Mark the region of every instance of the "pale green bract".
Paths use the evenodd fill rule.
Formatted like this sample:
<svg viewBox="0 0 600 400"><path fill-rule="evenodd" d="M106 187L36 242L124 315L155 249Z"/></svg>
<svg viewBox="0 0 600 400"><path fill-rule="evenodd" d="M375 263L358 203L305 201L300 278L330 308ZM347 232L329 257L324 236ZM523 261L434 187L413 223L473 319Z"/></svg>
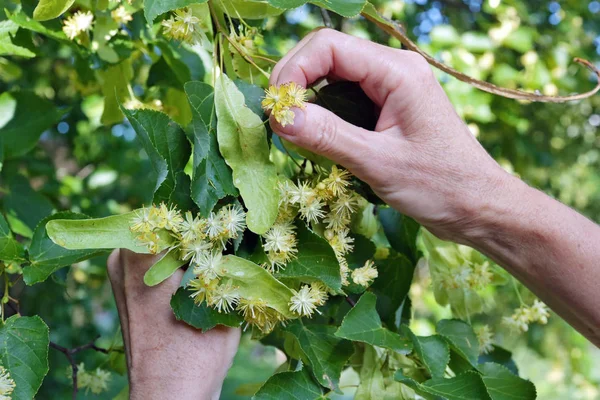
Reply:
<svg viewBox="0 0 600 400"><path fill-rule="evenodd" d="M216 80L215 91L215 104L218 121L217 132L220 151L226 162L231 168L233 172L233 183L239 190L247 210L247 224L249 229L258 234L264 234L273 224L278 214L279 193L276 187L278 180L276 167L269 159L269 148L266 135L266 129L260 117L254 113L246 106L244 96L238 89L231 79L222 73Z"/></svg>

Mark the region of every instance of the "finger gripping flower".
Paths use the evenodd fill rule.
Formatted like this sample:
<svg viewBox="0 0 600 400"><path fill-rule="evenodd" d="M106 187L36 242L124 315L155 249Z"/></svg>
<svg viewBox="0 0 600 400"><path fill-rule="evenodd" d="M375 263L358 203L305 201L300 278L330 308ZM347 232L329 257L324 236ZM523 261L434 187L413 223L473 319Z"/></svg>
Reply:
<svg viewBox="0 0 600 400"><path fill-rule="evenodd" d="M262 102L262 106L265 111L270 111L278 123L284 127L288 125L293 125L295 114L291 109L293 107L305 109L305 104L308 99L307 90L294 82L289 82L278 87L273 85L266 89L264 98Z"/></svg>

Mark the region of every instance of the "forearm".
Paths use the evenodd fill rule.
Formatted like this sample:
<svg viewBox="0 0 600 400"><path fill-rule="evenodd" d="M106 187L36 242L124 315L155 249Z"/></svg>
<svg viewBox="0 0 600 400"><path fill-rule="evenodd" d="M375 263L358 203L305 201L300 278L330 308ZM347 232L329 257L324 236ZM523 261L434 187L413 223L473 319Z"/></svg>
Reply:
<svg viewBox="0 0 600 400"><path fill-rule="evenodd" d="M505 268L592 342L600 347L600 310L597 306L600 293L600 227L568 207L554 200L513 177L507 177L505 184L498 187L487 203L480 205L475 227L466 231L463 236L463 241L488 255Z"/></svg>

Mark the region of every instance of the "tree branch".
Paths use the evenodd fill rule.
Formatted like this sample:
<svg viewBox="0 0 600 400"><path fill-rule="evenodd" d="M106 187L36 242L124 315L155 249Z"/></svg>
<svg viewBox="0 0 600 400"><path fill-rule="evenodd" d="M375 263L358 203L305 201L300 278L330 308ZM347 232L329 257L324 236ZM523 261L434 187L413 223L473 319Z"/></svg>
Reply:
<svg viewBox="0 0 600 400"><path fill-rule="evenodd" d="M329 13L325 8L321 7L320 6L320 10L323 21L323 24L328 28L334 29L334 25L333 24Z"/></svg>
<svg viewBox="0 0 600 400"><path fill-rule="evenodd" d="M558 103L584 99L592 96L600 90L600 71L589 61L576 57L573 61L586 67L596 75L598 82L594 89L584 93L565 96L548 96L514 89L504 88L485 81L475 79L448 66L438 61L422 50L405 34L403 29L398 23L391 21L380 15L365 10L361 15L368 20L375 24L381 29L392 36L398 39L407 49L418 53L426 59L429 64L445 72L459 80L486 92L508 98L536 102L541 102Z"/></svg>
<svg viewBox="0 0 600 400"><path fill-rule="evenodd" d="M91 349L108 355L109 350L95 346L95 341L100 337L98 336L92 341L86 344L70 349L59 345L53 342L49 342L49 346L62 353L66 356L71 366L72 370L72 376L73 386L72 399L75 400L77 396L78 390L78 386L77 377L78 369L76 361L74 356L79 352L84 350Z"/></svg>

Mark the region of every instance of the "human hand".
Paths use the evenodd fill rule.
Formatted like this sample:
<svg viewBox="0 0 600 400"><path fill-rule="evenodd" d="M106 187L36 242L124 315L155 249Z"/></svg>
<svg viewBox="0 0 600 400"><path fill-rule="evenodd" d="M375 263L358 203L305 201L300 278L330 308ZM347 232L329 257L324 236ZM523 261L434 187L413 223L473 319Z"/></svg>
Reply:
<svg viewBox="0 0 600 400"><path fill-rule="evenodd" d="M367 183L387 203L401 212L413 217L441 238L463 241L465 230L476 228L478 214L485 208L488 200L496 198L496 194L512 179L486 152L456 113L424 58L415 52L394 49L328 29L322 29L309 34L277 64L272 73L270 83L278 86L292 81L305 87L324 77L359 82L365 92L380 109L380 116L374 133L352 125L319 106L309 103L305 109L294 109L296 116L294 124L283 127L271 116L271 126L281 137L297 145L329 158L347 168L356 176Z"/></svg>
<svg viewBox="0 0 600 400"><path fill-rule="evenodd" d="M108 260L108 271L116 301L120 319L126 352L130 386L130 396L132 400L143 399L218 399L223 381L236 353L241 330L219 326L207 332L203 333L181 322L177 322L169 305L172 294L178 289L183 273L180 269L170 278L156 287L149 287L144 284L142 277L159 256L141 255L124 249L113 251Z"/></svg>

